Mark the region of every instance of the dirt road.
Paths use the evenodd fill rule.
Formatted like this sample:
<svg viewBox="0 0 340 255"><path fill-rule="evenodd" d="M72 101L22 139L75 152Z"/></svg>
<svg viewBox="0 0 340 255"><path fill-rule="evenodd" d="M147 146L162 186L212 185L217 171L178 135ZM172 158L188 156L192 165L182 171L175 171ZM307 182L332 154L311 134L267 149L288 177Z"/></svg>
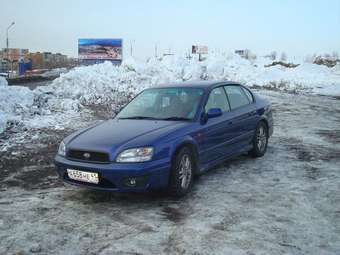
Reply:
<svg viewBox="0 0 340 255"><path fill-rule="evenodd" d="M86 190L64 185L57 178L53 168L53 157L59 141L70 129L60 131L38 130L28 134L29 142L22 141L7 152L1 152L0 176L0 254L207 254L340 254L340 100L326 97L297 95L268 91L258 91L273 102L275 125L275 130L266 155L262 158L254 159L247 156L240 156L217 167L196 181L193 191L183 199L175 200L161 194L113 194ZM10 136L0 138L0 143L9 140Z"/></svg>

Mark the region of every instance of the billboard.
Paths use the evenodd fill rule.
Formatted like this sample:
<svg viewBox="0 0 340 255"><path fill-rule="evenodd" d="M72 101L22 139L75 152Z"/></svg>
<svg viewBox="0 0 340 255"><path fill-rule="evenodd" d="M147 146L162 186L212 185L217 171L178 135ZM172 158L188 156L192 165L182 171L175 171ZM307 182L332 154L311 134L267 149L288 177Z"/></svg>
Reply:
<svg viewBox="0 0 340 255"><path fill-rule="evenodd" d="M192 48L192 54L207 54L208 52L208 48L207 46L193 45Z"/></svg>
<svg viewBox="0 0 340 255"><path fill-rule="evenodd" d="M92 62L96 63L106 61L106 60L114 62L122 62L122 39L78 39L78 56L80 60L87 62Z"/></svg>
<svg viewBox="0 0 340 255"><path fill-rule="evenodd" d="M26 55L29 52L28 49L10 48L8 48L3 49L3 57L4 59L8 59L11 62L17 62L24 59Z"/></svg>

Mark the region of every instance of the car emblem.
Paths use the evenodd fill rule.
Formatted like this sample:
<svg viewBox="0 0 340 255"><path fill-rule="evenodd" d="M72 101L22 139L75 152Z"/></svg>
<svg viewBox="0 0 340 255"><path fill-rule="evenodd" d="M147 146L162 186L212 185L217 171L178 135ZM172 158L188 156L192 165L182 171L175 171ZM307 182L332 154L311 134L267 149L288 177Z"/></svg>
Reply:
<svg viewBox="0 0 340 255"><path fill-rule="evenodd" d="M84 158L89 159L91 155L89 154L91 153L84 153L83 156Z"/></svg>

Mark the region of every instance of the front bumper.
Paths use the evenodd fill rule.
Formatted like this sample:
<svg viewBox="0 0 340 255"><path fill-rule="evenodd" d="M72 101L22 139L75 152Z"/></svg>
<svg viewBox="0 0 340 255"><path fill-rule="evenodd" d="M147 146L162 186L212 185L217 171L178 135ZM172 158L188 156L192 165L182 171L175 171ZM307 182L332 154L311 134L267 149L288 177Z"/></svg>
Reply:
<svg viewBox="0 0 340 255"><path fill-rule="evenodd" d="M170 172L170 161L165 159L140 163L116 163L114 162L106 164L84 162L71 160L58 155L55 158L55 164L59 177L64 181L70 184L87 187L89 188L102 190L124 192L141 192L149 190L162 188L167 186ZM72 180L68 177L67 170L68 168L82 171L97 172L99 175L99 184L94 184ZM127 178L134 178L137 180L136 185L132 187L127 185Z"/></svg>

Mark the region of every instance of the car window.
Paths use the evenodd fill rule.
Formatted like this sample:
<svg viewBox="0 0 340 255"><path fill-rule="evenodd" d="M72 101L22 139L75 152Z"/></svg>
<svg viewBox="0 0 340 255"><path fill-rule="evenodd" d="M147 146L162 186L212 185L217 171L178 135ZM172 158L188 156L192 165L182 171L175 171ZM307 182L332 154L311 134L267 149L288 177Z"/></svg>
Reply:
<svg viewBox="0 0 340 255"><path fill-rule="evenodd" d="M254 100L252 95L250 91L249 90L242 87L242 89L248 98L248 99L251 104Z"/></svg>
<svg viewBox="0 0 340 255"><path fill-rule="evenodd" d="M125 119L123 118L141 117L157 119L178 118L182 118L193 119L197 111L201 98L204 93L203 89L193 88L158 88L148 89L144 91L131 101L117 116L117 118Z"/></svg>
<svg viewBox="0 0 340 255"><path fill-rule="evenodd" d="M250 103L248 98L240 86L232 86L228 85L230 86L225 86L224 88L228 96L229 101L231 109L235 109L245 105L247 105Z"/></svg>
<svg viewBox="0 0 340 255"><path fill-rule="evenodd" d="M205 108L205 110L207 113L209 109L214 108L219 108L224 112L230 111L229 106L225 92L222 87L218 87L220 88L216 88L211 91L207 102Z"/></svg>
<svg viewBox="0 0 340 255"><path fill-rule="evenodd" d="M147 108L152 107L155 103L157 98L157 94L153 93L149 93L149 91L148 91L145 93L141 94L141 96L143 100L140 100L135 103L135 107L138 108L143 107Z"/></svg>

